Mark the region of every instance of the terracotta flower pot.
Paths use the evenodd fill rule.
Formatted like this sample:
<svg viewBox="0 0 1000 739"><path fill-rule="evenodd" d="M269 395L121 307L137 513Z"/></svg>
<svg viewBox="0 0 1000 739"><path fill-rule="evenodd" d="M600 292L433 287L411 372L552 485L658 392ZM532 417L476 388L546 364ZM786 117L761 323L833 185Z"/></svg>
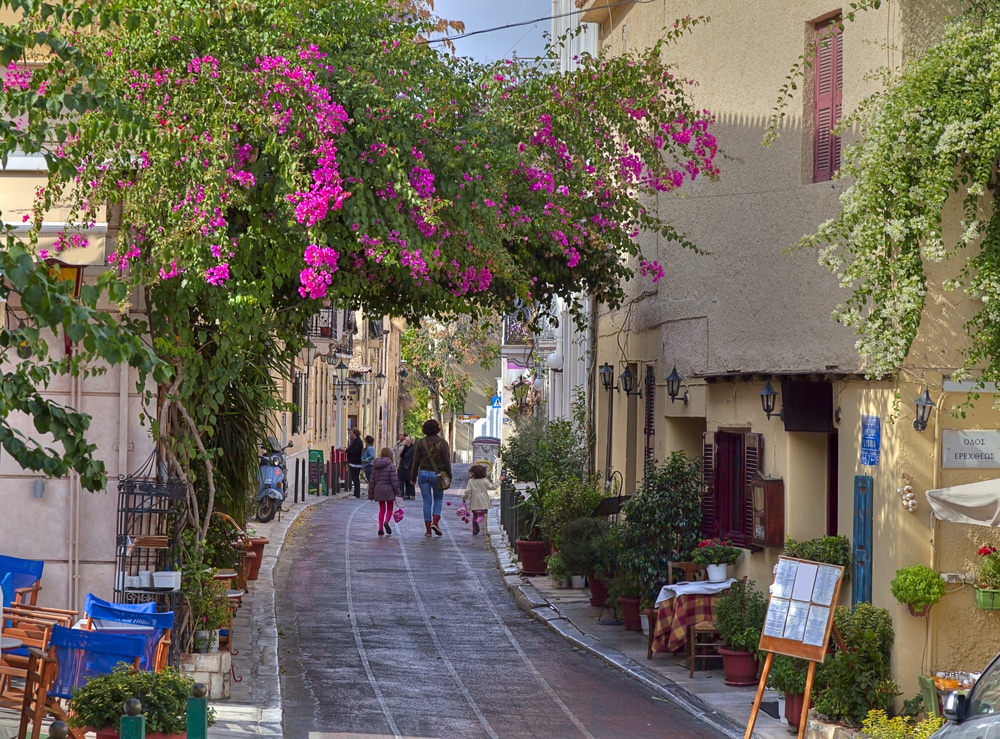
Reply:
<svg viewBox="0 0 1000 739"><path fill-rule="evenodd" d="M798 727L800 721L804 698L804 694L796 694L792 695L786 694L785 699L785 706L784 715L789 725L793 727Z"/></svg>
<svg viewBox="0 0 1000 739"><path fill-rule="evenodd" d="M722 657L725 676L725 684L732 686L749 686L758 684L758 666L754 652L735 651L720 647L718 651Z"/></svg>
<svg viewBox="0 0 1000 739"><path fill-rule="evenodd" d="M265 537L252 537L249 539L250 549L256 556L247 561L248 567L246 580L250 581L258 579L260 568L262 563L264 547L269 543L269 539Z"/></svg>
<svg viewBox="0 0 1000 739"><path fill-rule="evenodd" d="M111 727L105 727L95 731L97 739L119 739L120 735L119 731L115 728ZM186 739L186 732L178 734L165 734L161 732L147 732L145 735L146 739Z"/></svg>
<svg viewBox="0 0 1000 739"><path fill-rule="evenodd" d="M608 588L605 582L594 577L589 577L588 580L591 592L590 599L590 603L592 607L599 607L603 608L607 605L608 595Z"/></svg>
<svg viewBox="0 0 1000 739"><path fill-rule="evenodd" d="M530 576L546 575L547 568L545 557L547 553L547 547L545 542L540 541L518 540L515 543L517 548L521 564L521 570L523 575Z"/></svg>
<svg viewBox="0 0 1000 739"><path fill-rule="evenodd" d="M617 600L621 607L623 620L626 630L637 631L642 631L640 606L640 598L636 597L620 596Z"/></svg>

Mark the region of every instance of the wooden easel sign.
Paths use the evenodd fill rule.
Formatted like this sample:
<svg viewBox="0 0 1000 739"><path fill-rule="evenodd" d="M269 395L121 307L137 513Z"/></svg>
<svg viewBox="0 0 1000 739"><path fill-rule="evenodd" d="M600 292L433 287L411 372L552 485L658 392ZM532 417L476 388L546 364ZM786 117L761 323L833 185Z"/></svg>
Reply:
<svg viewBox="0 0 1000 739"><path fill-rule="evenodd" d="M759 646L767 655L744 739L750 739L762 698L774 654L780 654L809 660L802 711L798 732L799 739L804 737L816 664L824 661L832 632L841 647L845 647L834 626L833 616L839 597L844 571L842 566L791 558L782 556L776 565L774 581L771 586L766 619Z"/></svg>

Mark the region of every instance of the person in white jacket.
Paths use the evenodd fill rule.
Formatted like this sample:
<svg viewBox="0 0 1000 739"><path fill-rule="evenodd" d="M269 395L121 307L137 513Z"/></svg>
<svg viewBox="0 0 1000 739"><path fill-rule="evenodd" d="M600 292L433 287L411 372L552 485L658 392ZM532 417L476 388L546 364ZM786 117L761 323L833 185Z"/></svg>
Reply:
<svg viewBox="0 0 1000 739"><path fill-rule="evenodd" d="M469 467L470 478L463 495L462 500L472 512L472 534L477 535L480 530L480 525L484 525L491 499L490 493L498 489L498 485L487 478L488 468L480 463Z"/></svg>

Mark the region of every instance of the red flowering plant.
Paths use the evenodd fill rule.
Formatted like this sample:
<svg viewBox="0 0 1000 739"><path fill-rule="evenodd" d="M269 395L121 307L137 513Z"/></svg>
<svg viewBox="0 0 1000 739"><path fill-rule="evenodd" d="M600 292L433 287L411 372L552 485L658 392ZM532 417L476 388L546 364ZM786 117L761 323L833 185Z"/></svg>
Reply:
<svg viewBox="0 0 1000 739"><path fill-rule="evenodd" d="M976 581L981 589L985 589L996 590L1000 589L1000 551L995 547L991 545L985 545L978 550L978 554L983 558L976 575Z"/></svg>
<svg viewBox="0 0 1000 739"><path fill-rule="evenodd" d="M721 538L712 538L699 541L691 560L699 564L734 564L742 553L742 549Z"/></svg>

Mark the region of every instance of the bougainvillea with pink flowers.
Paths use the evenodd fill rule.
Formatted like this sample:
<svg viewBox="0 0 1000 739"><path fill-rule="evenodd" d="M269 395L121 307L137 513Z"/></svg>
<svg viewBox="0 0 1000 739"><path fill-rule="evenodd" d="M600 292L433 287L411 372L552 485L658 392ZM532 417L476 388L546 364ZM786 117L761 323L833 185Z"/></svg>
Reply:
<svg viewBox="0 0 1000 739"><path fill-rule="evenodd" d="M171 402L183 405L191 420L159 418L158 434L180 440L195 429L206 437L242 362L265 343L287 360L302 346L302 323L325 302L398 316L505 313L515 301L540 302L585 294L613 306L621 301L640 232L656 232L680 248L691 245L649 207L650 196L677 191L696 177L717 177L711 115L691 105L688 80L662 63L662 45L623 57L583 59L577 71L559 75L534 62L508 60L485 66L447 56L423 41L435 25L387 0L285 4L276 0L226 5L166 0L152 13L135 0L105 6L98 0L81 11L95 22L68 36L67 62L31 71L12 57L4 93L80 92L67 109L76 115L48 153L51 177L29 222L37 228L52 205L69 202L68 231L102 219L107 203L121 208L111 266L130 287L140 289L157 355L172 366ZM53 113L50 106L25 107L27 129ZM672 43L698 23L685 19L661 43ZM642 261L641 279L660 279L660 264ZM196 439L177 456L196 460L205 454ZM48 22L41 11L26 20L41 29Z"/></svg>

